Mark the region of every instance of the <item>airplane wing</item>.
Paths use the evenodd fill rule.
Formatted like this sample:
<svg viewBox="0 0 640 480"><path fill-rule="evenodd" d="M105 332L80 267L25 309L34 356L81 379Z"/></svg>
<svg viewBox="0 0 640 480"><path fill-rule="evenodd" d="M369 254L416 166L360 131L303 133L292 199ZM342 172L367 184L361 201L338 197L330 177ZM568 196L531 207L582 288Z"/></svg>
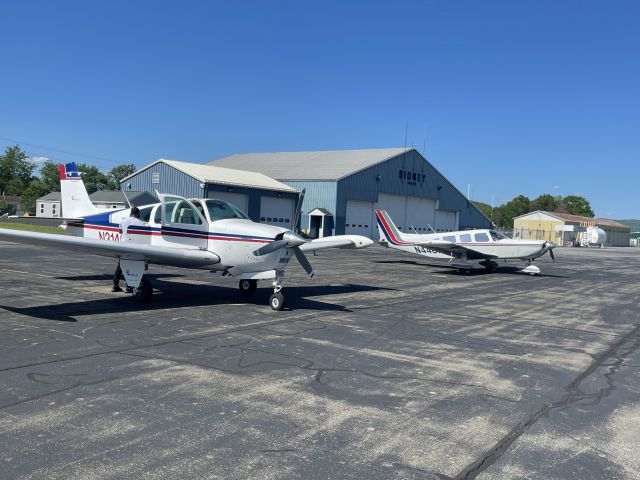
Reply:
<svg viewBox="0 0 640 480"><path fill-rule="evenodd" d="M349 249L364 248L373 244L373 241L366 237L355 235L339 235L337 236L333 236L316 239L307 242L299 247L303 251L312 251L330 248L336 248Z"/></svg>
<svg viewBox="0 0 640 480"><path fill-rule="evenodd" d="M195 248L172 248L138 244L131 242L115 242L64 235L19 231L0 228L0 240L5 240L22 244L40 245L55 249L87 253L108 257L119 258L125 260L135 260L181 267L196 267L210 265L220 262L220 258L215 253Z"/></svg>

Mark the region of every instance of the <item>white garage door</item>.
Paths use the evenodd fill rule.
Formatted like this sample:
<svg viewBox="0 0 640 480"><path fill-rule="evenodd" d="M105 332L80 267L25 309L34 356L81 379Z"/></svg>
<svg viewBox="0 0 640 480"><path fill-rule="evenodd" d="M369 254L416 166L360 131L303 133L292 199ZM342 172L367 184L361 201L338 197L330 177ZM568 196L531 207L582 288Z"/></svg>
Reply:
<svg viewBox="0 0 640 480"><path fill-rule="evenodd" d="M261 196L260 217L260 222L290 229L293 227L294 201L291 199L279 198L277 197Z"/></svg>
<svg viewBox="0 0 640 480"><path fill-rule="evenodd" d="M407 232L405 219L407 202L407 197L405 196L387 194L383 193L379 193L376 208L382 210L386 210L390 216L397 228L403 232Z"/></svg>
<svg viewBox="0 0 640 480"><path fill-rule="evenodd" d="M436 200L409 196L411 197L407 197L406 218L406 232L411 233L432 233L430 227L435 229L435 212Z"/></svg>
<svg viewBox="0 0 640 480"><path fill-rule="evenodd" d="M456 220L457 216L455 211L435 210L435 220L436 226L434 227L438 231L453 231L457 230L457 224Z"/></svg>
<svg viewBox="0 0 640 480"><path fill-rule="evenodd" d="M347 200L345 233L361 235L371 238L374 230L372 223L373 221L373 206L372 202Z"/></svg>
<svg viewBox="0 0 640 480"><path fill-rule="evenodd" d="M214 198L223 200L232 204L240 210L246 214L248 209L248 196L244 194L230 192L208 191L209 198Z"/></svg>

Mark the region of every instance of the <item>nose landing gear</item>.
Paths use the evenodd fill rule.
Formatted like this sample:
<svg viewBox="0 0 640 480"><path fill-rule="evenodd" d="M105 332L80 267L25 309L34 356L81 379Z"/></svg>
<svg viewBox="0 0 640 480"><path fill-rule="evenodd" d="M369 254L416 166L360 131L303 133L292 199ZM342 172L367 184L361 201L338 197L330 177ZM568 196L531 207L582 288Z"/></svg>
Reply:
<svg viewBox="0 0 640 480"><path fill-rule="evenodd" d="M272 309L276 311L279 311L283 309L285 302L285 296L281 293L282 287L282 283L284 275L284 272L277 272L276 277L273 283L274 292L271 296L269 300L269 304Z"/></svg>

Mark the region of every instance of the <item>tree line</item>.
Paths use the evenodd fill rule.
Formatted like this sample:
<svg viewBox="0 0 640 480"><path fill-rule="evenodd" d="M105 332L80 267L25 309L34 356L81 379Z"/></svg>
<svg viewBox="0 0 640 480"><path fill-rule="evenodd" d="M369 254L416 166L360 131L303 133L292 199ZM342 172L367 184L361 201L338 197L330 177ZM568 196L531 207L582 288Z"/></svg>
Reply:
<svg viewBox="0 0 640 480"><path fill-rule="evenodd" d="M594 217L594 212L589 202L586 198L577 195L559 196L554 196L550 194L543 194L532 200L526 196L520 195L505 203L493 208L488 204L481 202L473 202L476 207L481 210L484 215L491 219L498 228L513 229L513 218L538 210L552 212L565 213L589 217Z"/></svg>
<svg viewBox="0 0 640 480"><path fill-rule="evenodd" d="M46 160L39 167L29 160L29 155L18 145L6 147L4 152L0 157L0 193L7 195L20 196L23 210L29 212L35 212L37 198L44 196L48 193L61 191L57 164L50 160ZM82 174L82 178L89 194L99 190L120 190L120 180L136 171L136 167L132 164L120 164L105 173L101 171L95 166L83 163L78 163L78 169ZM0 215L6 213L14 214L16 212L5 202L0 202Z"/></svg>

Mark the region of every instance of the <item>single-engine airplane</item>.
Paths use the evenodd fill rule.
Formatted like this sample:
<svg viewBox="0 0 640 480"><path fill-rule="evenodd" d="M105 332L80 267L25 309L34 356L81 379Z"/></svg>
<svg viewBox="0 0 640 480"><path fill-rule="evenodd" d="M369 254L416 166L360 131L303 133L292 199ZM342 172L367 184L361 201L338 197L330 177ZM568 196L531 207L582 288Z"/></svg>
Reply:
<svg viewBox="0 0 640 480"><path fill-rule="evenodd" d="M558 245L542 240L511 239L493 230L483 229L427 234L407 234L399 231L386 211L376 209L377 224L380 234L380 242L388 247L433 258L446 259L452 261L451 266L462 272L470 272L473 266L473 261L477 261L489 271L495 271L499 265L495 260L525 260L529 263L521 272L532 274L540 274L540 269L531 263L537 258L548 252L551 257L555 262L553 250Z"/></svg>
<svg viewBox="0 0 640 480"><path fill-rule="evenodd" d="M373 241L366 237L355 235L330 236L314 240L307 240L293 231L283 228L254 222L232 204L216 199L188 199L175 195L158 194L160 203L139 207L140 217L147 224L128 227L126 239L122 239L118 228L121 221L130 216L130 209L99 211L91 202L75 163L59 165L61 187L62 211L66 218L73 218L64 225L71 236L0 229L0 239L118 258L126 281L135 299L144 302L149 300L153 291L150 281L142 277L149 264L164 265L206 270L237 278L240 290L247 295L255 292L258 280L271 280L274 292L269 301L272 310L282 310L286 298L281 293L285 268L294 255L310 278L314 278L314 270L303 252L334 248L358 249L372 245ZM299 223L301 203L300 198L295 215L294 226Z"/></svg>

